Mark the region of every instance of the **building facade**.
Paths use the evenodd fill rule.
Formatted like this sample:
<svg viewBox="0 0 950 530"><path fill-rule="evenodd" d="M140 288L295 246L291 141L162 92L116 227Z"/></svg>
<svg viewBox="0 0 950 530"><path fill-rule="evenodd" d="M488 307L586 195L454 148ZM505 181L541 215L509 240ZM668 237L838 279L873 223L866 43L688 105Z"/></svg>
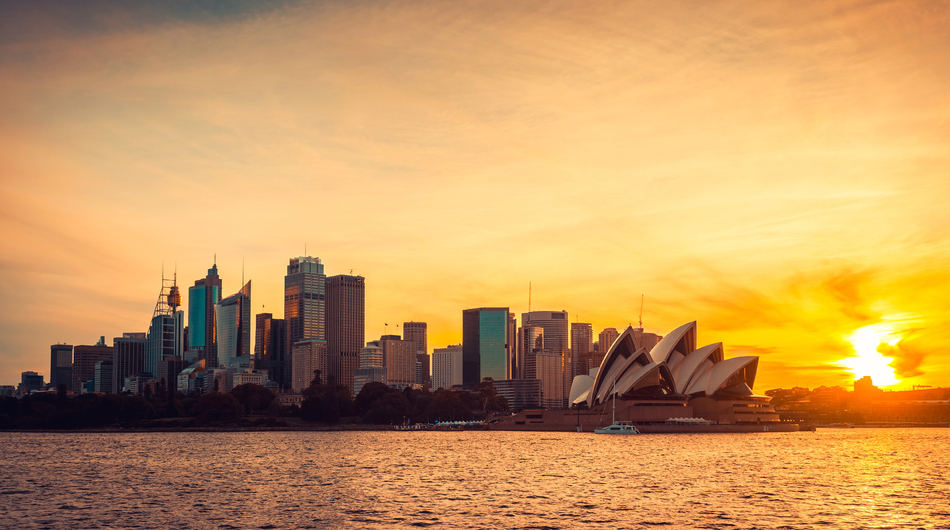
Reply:
<svg viewBox="0 0 950 530"><path fill-rule="evenodd" d="M508 379L509 355L515 337L508 337L509 311L507 307L488 307L463 310L463 387L470 389L487 377L497 380Z"/></svg>
<svg viewBox="0 0 950 530"><path fill-rule="evenodd" d="M113 381L112 386L113 392L118 393L125 391L125 382L126 378L142 373L145 369L145 355L147 344L145 333L124 333L122 337L115 338L113 345Z"/></svg>
<svg viewBox="0 0 950 530"><path fill-rule="evenodd" d="M249 280L239 292L224 299L219 303L215 305L215 319L218 356L217 363L219 367L234 369L251 367L251 281Z"/></svg>
<svg viewBox="0 0 950 530"><path fill-rule="evenodd" d="M285 345L286 337L286 321L282 319L274 319L270 313L260 313L256 317L254 368L267 371L268 379L276 383L277 388L284 389L292 388L284 383L289 377L285 378L285 374L292 371L292 359L286 356L287 350Z"/></svg>
<svg viewBox="0 0 950 530"><path fill-rule="evenodd" d="M61 384L65 384L69 392L72 388L72 368L73 346L64 344L51 345L50 382L50 386L55 389Z"/></svg>
<svg viewBox="0 0 950 530"><path fill-rule="evenodd" d="M403 324L404 339L414 343L416 348L417 374L417 381L425 388L431 388L432 384L430 359L427 348L427 323L410 321Z"/></svg>
<svg viewBox="0 0 950 530"><path fill-rule="evenodd" d="M572 372L576 375L588 375L590 370L600 365L594 365L593 352L593 334L592 325L588 323L571 323L571 357L573 360Z"/></svg>
<svg viewBox="0 0 950 530"><path fill-rule="evenodd" d="M303 340L325 340L325 281L324 267L319 258L307 257L290 258L285 278L284 299L284 316L287 323L287 347L292 349L294 344Z"/></svg>
<svg viewBox="0 0 950 530"><path fill-rule="evenodd" d="M326 317L326 338L328 350L328 384L347 386L351 393L356 392L353 379L355 371L360 367L360 353L365 343L365 281L362 276L338 275L327 278L325 285Z"/></svg>
<svg viewBox="0 0 950 530"><path fill-rule="evenodd" d="M432 356L432 388L437 389L441 388L450 389L455 386L459 386L463 384L463 348L461 344L459 345L451 345L444 348L434 348Z"/></svg>
<svg viewBox="0 0 950 530"><path fill-rule="evenodd" d="M114 393L113 380L113 362L111 359L98 361L95 365L94 374L94 392L99 393Z"/></svg>
<svg viewBox="0 0 950 530"><path fill-rule="evenodd" d="M386 369L387 384L392 388L402 389L416 385L416 346L412 341L403 340L397 335L383 335L377 343L382 351L383 363Z"/></svg>
<svg viewBox="0 0 950 530"><path fill-rule="evenodd" d="M196 360L205 360L208 366L213 367L217 365L217 348L215 314L215 307L222 299L222 283L215 263L209 270L205 278L195 281L194 286L189 287L188 312L188 340L187 349L197 351Z"/></svg>
<svg viewBox="0 0 950 530"><path fill-rule="evenodd" d="M326 341L317 339L310 339L299 341L293 345L293 372L293 380L292 391L300 392L309 387L314 378L318 374L314 372L319 371L321 383L326 384L328 369L328 350Z"/></svg>
<svg viewBox="0 0 950 530"><path fill-rule="evenodd" d="M378 345L378 340L368 344L361 350L360 359L360 367L354 371L354 395L358 395L364 386L372 382L379 382L387 385L387 374L383 359L383 354L381 349Z"/></svg>
<svg viewBox="0 0 950 530"><path fill-rule="evenodd" d="M72 386L73 392L78 394L82 392L81 388L84 383L95 378L95 366L98 361L113 361L113 347L106 345L103 337L96 345L90 346L77 346L74 348L73 367L73 377Z"/></svg>

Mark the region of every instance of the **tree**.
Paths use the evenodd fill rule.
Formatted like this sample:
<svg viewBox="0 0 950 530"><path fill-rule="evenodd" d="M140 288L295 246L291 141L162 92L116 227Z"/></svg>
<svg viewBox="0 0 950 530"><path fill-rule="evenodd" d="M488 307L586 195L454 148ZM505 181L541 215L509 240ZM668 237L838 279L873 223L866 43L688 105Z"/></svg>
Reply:
<svg viewBox="0 0 950 530"><path fill-rule="evenodd" d="M250 414L267 410L276 397L272 391L260 385L247 383L240 385L231 390L231 394L240 402L245 409L245 414Z"/></svg>
<svg viewBox="0 0 950 530"><path fill-rule="evenodd" d="M237 399L229 393L213 392L200 397L190 411L199 425L220 424L224 424L233 422L243 417L245 409Z"/></svg>
<svg viewBox="0 0 950 530"><path fill-rule="evenodd" d="M219 392L220 382L221 381L217 378L215 378L213 384L213 392Z"/></svg>

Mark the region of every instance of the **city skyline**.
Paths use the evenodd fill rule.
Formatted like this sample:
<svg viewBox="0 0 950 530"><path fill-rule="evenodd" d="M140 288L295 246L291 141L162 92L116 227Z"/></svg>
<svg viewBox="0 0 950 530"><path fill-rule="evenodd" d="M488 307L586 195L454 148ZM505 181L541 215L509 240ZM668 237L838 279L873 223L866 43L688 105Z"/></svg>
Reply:
<svg viewBox="0 0 950 530"><path fill-rule="evenodd" d="M65 5L55 10L20 4L0 6L0 239L0 384L14 383L25 370L48 375L51 344L91 345L130 332L147 332L162 279L177 274L182 295L216 263L225 294L239 291L242 277L255 279L252 318L263 312L282 319L287 259L308 254L324 261L327 275L365 277L365 339L396 332L384 323L427 322L428 350L461 343L463 309L506 306L513 313L566 310L571 322L591 323L595 337L606 328L636 327L644 294L643 328L660 335L696 319L699 337L724 342L726 357L761 355L757 389L843 384L868 374L881 387L946 386L950 377L950 313L943 294L950 289L950 127L950 70L950 13L927 2L864 4L839 1L814 5L723 2L698 9L692 6L621 3L502 4L410 2L402 5L279 3L192 11L180 6Z"/></svg>

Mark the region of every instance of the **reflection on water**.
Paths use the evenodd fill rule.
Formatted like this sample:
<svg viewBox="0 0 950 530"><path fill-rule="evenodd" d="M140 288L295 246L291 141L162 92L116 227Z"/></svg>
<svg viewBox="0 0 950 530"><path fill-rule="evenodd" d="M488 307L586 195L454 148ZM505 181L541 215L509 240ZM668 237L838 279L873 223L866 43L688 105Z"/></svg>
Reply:
<svg viewBox="0 0 950 530"><path fill-rule="evenodd" d="M663 435L612 437L571 433L465 432L160 433L64 434L0 433L4 456L0 470L0 526L23 528L141 528L164 527L213 528L378 528L396 526L455 528L632 528L660 525L709 528L792 528L827 527L947 528L950 524L950 465L946 451L950 429L856 429L795 433Z"/></svg>

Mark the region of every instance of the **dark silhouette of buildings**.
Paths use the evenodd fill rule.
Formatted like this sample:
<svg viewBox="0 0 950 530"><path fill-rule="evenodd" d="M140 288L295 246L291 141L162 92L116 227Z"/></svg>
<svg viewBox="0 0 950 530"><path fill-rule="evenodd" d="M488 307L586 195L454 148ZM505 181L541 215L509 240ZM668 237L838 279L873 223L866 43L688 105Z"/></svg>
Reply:
<svg viewBox="0 0 950 530"><path fill-rule="evenodd" d="M75 393L81 393L83 385L86 381L93 380L95 376L95 366L98 361L113 361L113 347L105 345L104 336L96 345L90 346L76 346L74 349L72 391Z"/></svg>
<svg viewBox="0 0 950 530"><path fill-rule="evenodd" d="M50 386L55 389L61 384L65 384L68 391L72 390L72 368L73 346L64 344L51 345L50 382Z"/></svg>

